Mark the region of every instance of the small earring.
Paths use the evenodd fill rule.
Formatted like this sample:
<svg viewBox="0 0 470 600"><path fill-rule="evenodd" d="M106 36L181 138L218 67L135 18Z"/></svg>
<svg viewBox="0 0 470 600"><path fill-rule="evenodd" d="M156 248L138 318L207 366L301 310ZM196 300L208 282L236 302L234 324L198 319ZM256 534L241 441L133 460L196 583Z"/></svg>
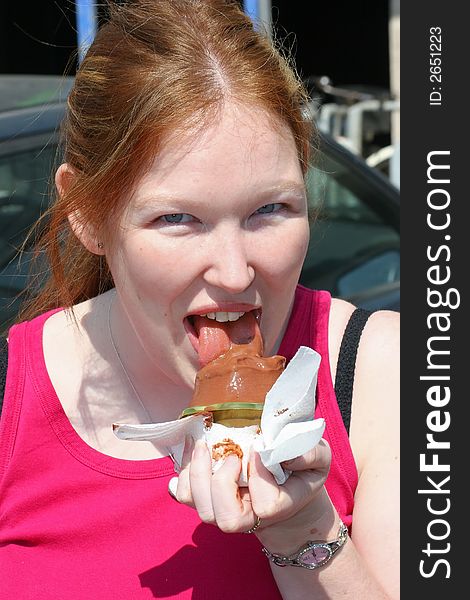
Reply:
<svg viewBox="0 0 470 600"><path fill-rule="evenodd" d="M103 249L104 247L104 246L103 242L99 242L101 241L97 242L97 246L99 249Z"/></svg>

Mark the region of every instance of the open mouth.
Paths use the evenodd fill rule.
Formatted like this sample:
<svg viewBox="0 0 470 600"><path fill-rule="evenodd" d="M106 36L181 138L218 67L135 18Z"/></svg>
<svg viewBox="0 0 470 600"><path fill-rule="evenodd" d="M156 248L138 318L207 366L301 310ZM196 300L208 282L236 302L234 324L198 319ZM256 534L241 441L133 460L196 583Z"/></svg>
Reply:
<svg viewBox="0 0 470 600"><path fill-rule="evenodd" d="M253 340L261 318L261 308L256 308L248 311L218 311L188 315L184 320L184 325L190 341L198 355L201 367L227 351L233 344L247 344Z"/></svg>

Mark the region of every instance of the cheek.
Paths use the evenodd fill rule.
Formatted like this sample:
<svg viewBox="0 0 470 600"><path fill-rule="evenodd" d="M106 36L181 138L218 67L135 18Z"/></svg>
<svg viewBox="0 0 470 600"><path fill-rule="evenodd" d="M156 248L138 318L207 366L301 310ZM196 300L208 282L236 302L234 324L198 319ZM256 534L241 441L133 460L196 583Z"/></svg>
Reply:
<svg viewBox="0 0 470 600"><path fill-rule="evenodd" d="M271 277L273 284L278 283L281 288L291 281L297 282L308 248L309 238L309 228L308 221L303 219L290 226L285 228L283 232L275 236L271 236L265 246L265 251L263 252L265 269Z"/></svg>
<svg viewBox="0 0 470 600"><path fill-rule="evenodd" d="M159 298L168 297L176 294L180 289L184 289L187 284L187 270L180 267L184 264L184 253L179 252L177 248L169 248L164 245L158 246L145 240L138 243L126 243L122 245L121 250L115 261L110 264L116 285L129 286L135 289L140 296L154 295L157 291Z"/></svg>

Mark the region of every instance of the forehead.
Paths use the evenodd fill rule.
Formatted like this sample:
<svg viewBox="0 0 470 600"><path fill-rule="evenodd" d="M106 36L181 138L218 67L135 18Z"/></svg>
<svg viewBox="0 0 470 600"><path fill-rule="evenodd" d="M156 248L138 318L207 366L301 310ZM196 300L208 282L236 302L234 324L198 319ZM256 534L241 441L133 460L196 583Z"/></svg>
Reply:
<svg viewBox="0 0 470 600"><path fill-rule="evenodd" d="M303 181L302 172L293 135L288 126L280 122L261 109L233 104L227 104L208 126L181 132L169 138L155 157L149 169L139 182L138 192L152 191L157 187L181 190L190 189L194 194L200 188L216 186L218 191L257 186L283 184L285 180Z"/></svg>

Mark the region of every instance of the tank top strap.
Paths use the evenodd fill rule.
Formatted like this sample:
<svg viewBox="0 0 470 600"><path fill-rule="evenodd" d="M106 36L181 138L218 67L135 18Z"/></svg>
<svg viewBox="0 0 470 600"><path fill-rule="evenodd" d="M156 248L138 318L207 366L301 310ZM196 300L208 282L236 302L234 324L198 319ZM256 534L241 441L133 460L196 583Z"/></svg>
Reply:
<svg viewBox="0 0 470 600"><path fill-rule="evenodd" d="M285 356L289 362L300 346L307 346L318 352L321 358L317 381L315 418L325 418L326 428L323 437L329 442L332 452L332 462L329 475L326 483L326 487L332 501L346 525L351 525L354 502L354 494L358 480L358 474L349 439L338 404L331 375L328 337L331 296L327 291L311 290L299 285L296 291L294 304L289 323L278 353Z"/></svg>
<svg viewBox="0 0 470 600"><path fill-rule="evenodd" d="M328 363L329 369L328 336L328 326L331 301L331 296L328 291L308 289L298 284L296 291L293 308L287 329L279 349L279 354L285 356L289 362L300 346L306 346L315 349L322 357L322 364Z"/></svg>
<svg viewBox="0 0 470 600"><path fill-rule="evenodd" d="M0 482L7 468L13 452L18 424L21 412L24 385L25 381L25 349L26 323L21 323L11 327L8 336L8 363L7 367L3 400L2 415L0 421ZM9 377L8 373L15 374Z"/></svg>
<svg viewBox="0 0 470 600"><path fill-rule="evenodd" d="M24 395L28 380L28 362L37 363L37 354L32 353L33 358L27 359L31 351L31 338L35 337L30 333L37 331L41 355L42 353L42 328L48 317L61 309L55 308L42 314L29 321L24 321L14 325L9 329L6 360L7 364L2 411L0 417L0 482L9 465L15 445L21 417L25 402Z"/></svg>

